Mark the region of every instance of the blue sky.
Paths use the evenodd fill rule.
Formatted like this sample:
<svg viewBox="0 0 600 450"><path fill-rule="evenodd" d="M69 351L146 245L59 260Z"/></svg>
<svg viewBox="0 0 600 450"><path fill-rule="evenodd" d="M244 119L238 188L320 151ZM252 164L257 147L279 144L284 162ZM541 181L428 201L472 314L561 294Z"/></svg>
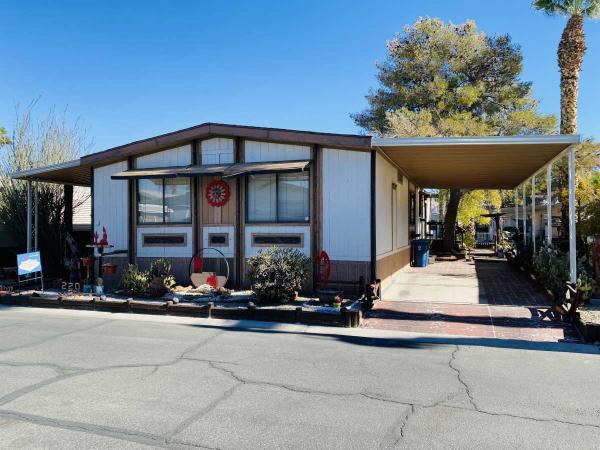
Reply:
<svg viewBox="0 0 600 450"><path fill-rule="evenodd" d="M95 151L208 121L345 133L359 132L348 115L366 107L364 96L375 83L375 62L385 57L385 41L421 16L437 17L457 23L471 18L488 34L508 33L522 46L525 67L523 79L532 81L543 112L559 112L559 76L556 61L556 49L565 19L548 17L531 9L529 0L506 0L500 3L477 0L313 1L82 1L3 1L0 31L0 126L12 127L15 104L24 105L41 95L36 111L41 115L54 105L59 109L68 107L71 117L79 119L87 129ZM598 129L600 114L600 22L587 22L588 51L581 79L579 128L582 135L599 137Z"/></svg>

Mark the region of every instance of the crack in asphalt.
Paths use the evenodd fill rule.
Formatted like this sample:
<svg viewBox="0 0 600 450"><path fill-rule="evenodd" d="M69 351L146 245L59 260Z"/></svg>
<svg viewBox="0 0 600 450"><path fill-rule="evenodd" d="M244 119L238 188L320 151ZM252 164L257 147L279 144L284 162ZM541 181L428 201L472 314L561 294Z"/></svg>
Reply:
<svg viewBox="0 0 600 450"><path fill-rule="evenodd" d="M412 406L412 403L383 398L364 392L334 392L305 388L297 386L280 383L265 381L247 379L235 373L234 371L218 365L223 363L207 360L208 364L214 369L226 374L239 383L246 385L253 385L273 387L297 393L313 395L318 395L340 397L345 397L360 396L371 400L402 405L405 406Z"/></svg>
<svg viewBox="0 0 600 450"><path fill-rule="evenodd" d="M459 406L443 405L438 405L435 407L443 408L461 410L465 411L469 411L486 415L502 417L507 417L545 423L558 423L582 427L590 427L600 429L600 425L588 423L584 423L562 420L563 419L541 418L529 416L523 416L515 414L505 413L498 413L490 411L479 409L475 410Z"/></svg>
<svg viewBox="0 0 600 450"><path fill-rule="evenodd" d="M114 319L109 319L99 323L81 328L81 329L72 330L67 332L59 333L41 340L17 346L4 349L0 349L0 353L6 353L11 351L34 347L39 345L44 344L62 337L71 335L77 333L88 331L105 325L114 321Z"/></svg>
<svg viewBox="0 0 600 450"><path fill-rule="evenodd" d="M474 399L471 389L464 379L460 368L455 365L456 361L456 354L460 351L460 347L456 344L456 349L452 352L450 358L448 362L448 366L455 372L457 376L457 380L461 383L464 388L467 397L474 410L480 411Z"/></svg>
<svg viewBox="0 0 600 450"><path fill-rule="evenodd" d="M559 423L571 426L588 427L600 429L600 425L547 418L540 418L507 413L498 413L481 409L475 400L471 387L465 380L463 371L457 364L457 356L461 349L458 345L451 353L447 365L452 370L463 389L459 392L451 392L442 399L429 404L396 400L379 396L368 392L333 392L274 382L256 380L245 378L232 369L224 366L238 365L238 362L196 358L189 355L208 344L226 331L220 331L188 347L172 359L165 362L157 363L128 364L103 366L91 369L63 366L58 364L0 361L0 366L27 367L46 367L57 371L57 376L16 390L0 398L0 407L14 400L51 384L77 376L112 370L132 368L153 368L143 379L153 376L160 368L173 365L182 361L201 362L206 363L208 367L219 372L233 380L235 384L210 403L192 414L164 435L158 435L113 427L52 418L5 409L0 409L1 417L52 427L109 437L126 441L160 447L171 447L181 445L207 449L219 449L198 443L186 441L175 437L192 424L211 412L220 404L229 398L239 389L245 385L266 386L285 390L300 394L342 397L362 397L370 400L405 406L408 410L397 419L386 434L379 447L396 447L406 436L406 428L413 416L423 409L440 408L469 411L479 414L512 418L540 422ZM0 353L35 346L63 336L86 331L110 323L112 319L98 324L56 335L43 342L32 343L0 351ZM447 405L443 403L463 395L467 397L471 407Z"/></svg>
<svg viewBox="0 0 600 450"><path fill-rule="evenodd" d="M192 360L184 356L206 345L223 333L225 331L221 330L200 342L190 346L173 359L160 363L148 363L134 364L112 365L98 367L89 369L74 367L66 367L54 364L27 363L7 361L0 361L0 365L17 366L23 367L28 366L41 366L54 368L59 374L56 376L16 390L0 398L0 407L23 396L41 388L69 378L111 370L135 368L155 368L155 370L145 378L157 372L159 367L167 367L178 363L183 360Z"/></svg>
<svg viewBox="0 0 600 450"><path fill-rule="evenodd" d="M167 436L167 442L175 436L187 428L193 423L209 413L215 409L219 404L227 399L232 396L237 389L243 385L240 383L236 383L236 384L224 392L220 396L204 407L195 413L190 416L175 427Z"/></svg>
<svg viewBox="0 0 600 450"><path fill-rule="evenodd" d="M50 418L43 416L18 412L10 410L0 410L0 417L8 418L38 425L103 436L141 444L163 447L167 447L164 437L148 433L139 432L121 428L86 423L74 421Z"/></svg>

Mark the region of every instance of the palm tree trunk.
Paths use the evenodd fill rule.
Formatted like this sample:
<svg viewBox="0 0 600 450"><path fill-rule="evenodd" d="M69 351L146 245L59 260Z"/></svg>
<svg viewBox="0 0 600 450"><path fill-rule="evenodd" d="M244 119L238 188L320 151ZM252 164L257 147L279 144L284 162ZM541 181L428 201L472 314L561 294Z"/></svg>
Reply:
<svg viewBox="0 0 600 450"><path fill-rule="evenodd" d="M446 208L444 219L443 251L448 252L452 251L455 241L455 232L458 209L462 195L461 189L450 189L450 193Z"/></svg>
<svg viewBox="0 0 600 450"><path fill-rule="evenodd" d="M584 19L582 15L573 15L569 19L562 35L558 50L558 61L561 77L560 87L561 95L561 115L560 134L577 134L577 116L579 77L586 48L584 28ZM561 200L562 238L568 237L568 203L565 199L564 193L568 188L568 174L560 173L559 178L563 195Z"/></svg>

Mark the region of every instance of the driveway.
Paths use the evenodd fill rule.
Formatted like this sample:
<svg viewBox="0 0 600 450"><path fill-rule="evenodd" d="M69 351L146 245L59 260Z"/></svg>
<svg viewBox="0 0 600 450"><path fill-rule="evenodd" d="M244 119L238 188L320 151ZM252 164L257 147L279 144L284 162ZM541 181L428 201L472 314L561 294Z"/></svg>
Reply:
<svg viewBox="0 0 600 450"><path fill-rule="evenodd" d="M2 307L0 313L0 441L4 448L223 448L324 448L354 449L397 448L597 448L600 437L600 391L597 387L600 359L598 347L571 344L533 343L427 336L393 332L253 323L234 323L216 320Z"/></svg>
<svg viewBox="0 0 600 450"><path fill-rule="evenodd" d="M477 337L556 342L563 341L577 341L579 337L573 326L563 322L551 312L551 301L543 290L528 279L523 273L502 260L488 257L477 257L471 261L464 260L436 262L424 268L408 267L397 274L392 283L382 294L383 301L377 303L366 315L362 326L368 328Z"/></svg>

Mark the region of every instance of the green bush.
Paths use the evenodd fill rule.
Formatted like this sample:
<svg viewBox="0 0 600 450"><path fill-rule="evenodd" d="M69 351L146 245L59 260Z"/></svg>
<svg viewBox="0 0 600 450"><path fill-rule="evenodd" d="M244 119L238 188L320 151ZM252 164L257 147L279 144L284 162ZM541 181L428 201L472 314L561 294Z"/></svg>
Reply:
<svg viewBox="0 0 600 450"><path fill-rule="evenodd" d="M152 261L149 271L140 271L137 265L131 263L123 273L121 280L120 287L132 295L150 295L154 297L160 297L176 284L175 279L171 273L171 262L167 259L162 258Z"/></svg>
<svg viewBox="0 0 600 450"><path fill-rule="evenodd" d="M569 254L551 247L542 247L533 258L533 270L536 276L546 288L552 292L558 299L563 298L567 289L566 284L570 277L569 262ZM587 299L592 291L596 289L596 283L593 276L589 275L584 259L579 259L577 263L577 288L583 292L583 298Z"/></svg>
<svg viewBox="0 0 600 450"><path fill-rule="evenodd" d="M149 273L151 280L160 279L165 291L171 288L176 284L174 276L171 273L172 264L171 261L165 258L160 258L152 261L149 271Z"/></svg>
<svg viewBox="0 0 600 450"><path fill-rule="evenodd" d="M266 303L285 303L293 298L294 292L299 291L309 275L310 265L310 259L296 249L274 247L263 250L248 260L248 275L259 302Z"/></svg>
<svg viewBox="0 0 600 450"><path fill-rule="evenodd" d="M151 279L148 272L140 272L138 266L134 264L129 264L126 270L123 272L120 284L121 288L133 295L144 295L148 290Z"/></svg>

